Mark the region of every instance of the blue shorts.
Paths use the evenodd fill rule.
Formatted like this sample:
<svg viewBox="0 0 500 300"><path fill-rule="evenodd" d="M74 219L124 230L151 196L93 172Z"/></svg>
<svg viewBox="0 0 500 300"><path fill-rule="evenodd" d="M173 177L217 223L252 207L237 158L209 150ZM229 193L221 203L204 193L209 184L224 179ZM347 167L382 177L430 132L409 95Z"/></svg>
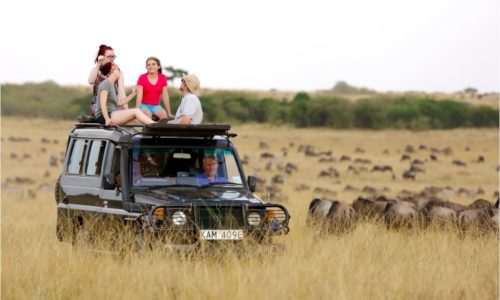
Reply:
<svg viewBox="0 0 500 300"><path fill-rule="evenodd" d="M144 110L146 109L152 112L152 113L156 113L159 110L164 110L162 106L160 105L154 105L142 104L141 102L140 109L140 110Z"/></svg>

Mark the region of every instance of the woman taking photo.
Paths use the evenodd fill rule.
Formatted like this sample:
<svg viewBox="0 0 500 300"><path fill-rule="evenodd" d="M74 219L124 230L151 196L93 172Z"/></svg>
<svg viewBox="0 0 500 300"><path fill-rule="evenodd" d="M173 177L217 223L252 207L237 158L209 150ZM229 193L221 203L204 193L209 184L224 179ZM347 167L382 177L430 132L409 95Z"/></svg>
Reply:
<svg viewBox="0 0 500 300"><path fill-rule="evenodd" d="M90 105L89 112L92 116L96 116L96 109L99 104L97 100L97 91L100 83L107 78L100 72L100 68L105 64L109 62L114 63L116 56L113 48L107 45L102 44L99 47L95 60L95 65L90 72L88 80L89 84L93 85L93 98ZM118 99L125 99L126 95L125 91L123 73L118 69L120 72L120 77L115 84L115 88L117 91ZM119 109L125 109L129 106L125 105Z"/></svg>

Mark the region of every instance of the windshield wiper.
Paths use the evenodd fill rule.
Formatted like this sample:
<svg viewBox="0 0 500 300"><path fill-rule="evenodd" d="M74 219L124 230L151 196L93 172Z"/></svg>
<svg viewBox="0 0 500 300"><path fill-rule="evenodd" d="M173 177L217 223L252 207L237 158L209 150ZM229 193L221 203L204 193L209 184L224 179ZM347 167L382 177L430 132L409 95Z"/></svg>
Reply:
<svg viewBox="0 0 500 300"><path fill-rule="evenodd" d="M171 187L198 187L198 185L184 184L171 184L169 185L160 185L150 186L150 189L170 188Z"/></svg>
<svg viewBox="0 0 500 300"><path fill-rule="evenodd" d="M228 182L213 182L200 186L201 188L205 188L215 186L217 186L222 185L220 186L229 185L241 185L240 183Z"/></svg>
<svg viewBox="0 0 500 300"><path fill-rule="evenodd" d="M158 189L176 187L200 187L196 185L184 184L171 184L169 185L163 185L145 186L137 186L133 187L133 189L142 191L146 191Z"/></svg>

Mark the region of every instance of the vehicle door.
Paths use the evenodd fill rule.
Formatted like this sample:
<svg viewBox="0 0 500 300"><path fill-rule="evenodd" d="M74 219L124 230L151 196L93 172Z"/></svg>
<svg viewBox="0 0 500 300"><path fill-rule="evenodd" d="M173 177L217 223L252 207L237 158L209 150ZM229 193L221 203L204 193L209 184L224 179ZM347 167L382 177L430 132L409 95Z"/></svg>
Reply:
<svg viewBox="0 0 500 300"><path fill-rule="evenodd" d="M66 159L65 167L61 181L61 186L63 190L64 197L62 202L72 208L86 210L92 210L92 207L103 207L103 202L100 196L100 191L102 171L107 145L110 144L106 140L82 138L73 138L69 147L70 151Z"/></svg>

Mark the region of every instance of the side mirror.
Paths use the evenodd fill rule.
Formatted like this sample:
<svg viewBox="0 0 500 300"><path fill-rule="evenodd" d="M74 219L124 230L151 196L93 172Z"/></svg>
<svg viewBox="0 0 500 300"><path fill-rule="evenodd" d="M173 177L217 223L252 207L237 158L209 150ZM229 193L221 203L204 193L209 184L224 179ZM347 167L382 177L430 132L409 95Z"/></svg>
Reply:
<svg viewBox="0 0 500 300"><path fill-rule="evenodd" d="M110 173L106 174L104 174L103 179L102 185L104 189L114 189L116 185L115 183L114 174Z"/></svg>
<svg viewBox="0 0 500 300"><path fill-rule="evenodd" d="M251 192L255 192L256 189L257 179L255 176L248 176L247 182L249 187L249 189Z"/></svg>

